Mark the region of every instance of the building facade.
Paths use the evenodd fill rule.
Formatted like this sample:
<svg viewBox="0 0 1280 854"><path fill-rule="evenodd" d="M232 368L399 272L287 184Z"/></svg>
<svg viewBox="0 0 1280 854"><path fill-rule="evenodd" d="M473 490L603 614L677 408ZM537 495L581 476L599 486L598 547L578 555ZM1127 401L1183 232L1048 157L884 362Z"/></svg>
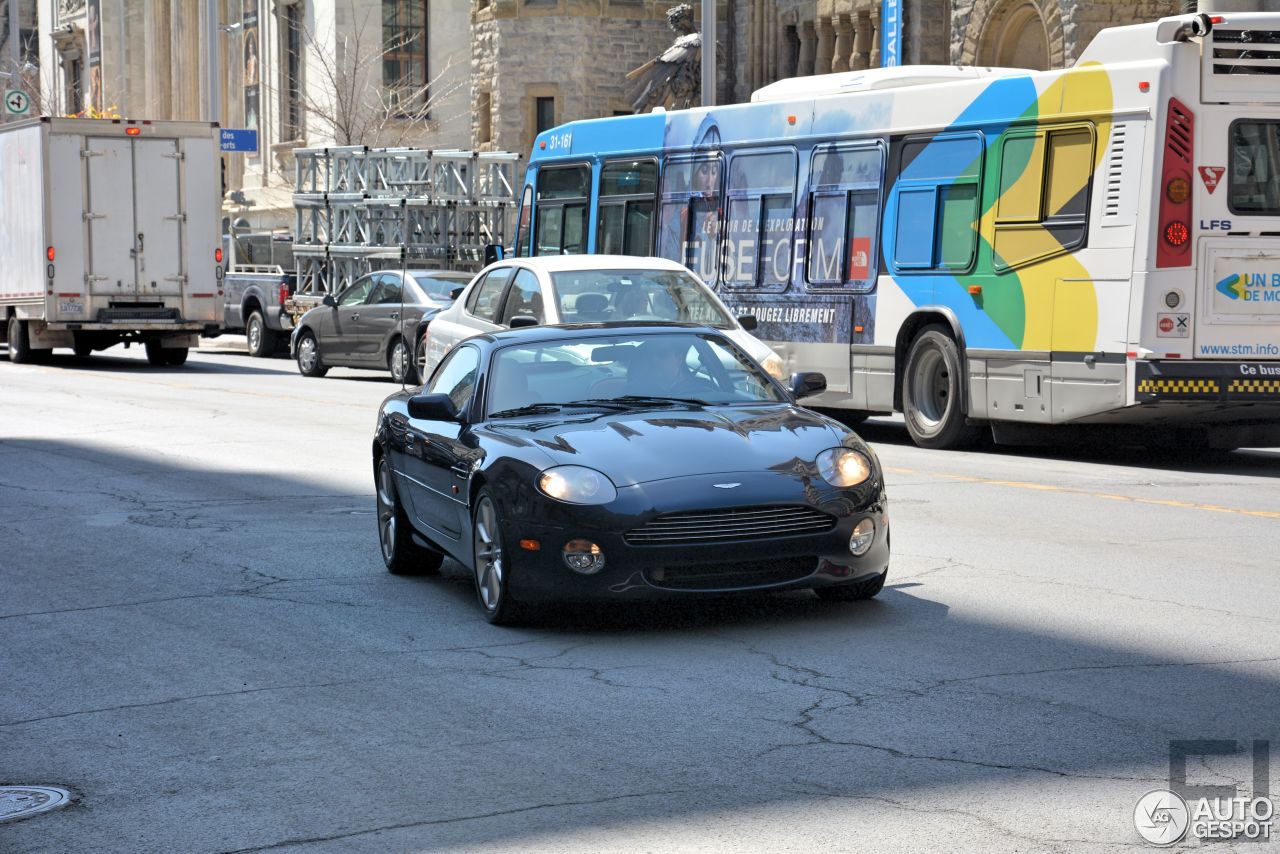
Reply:
<svg viewBox="0 0 1280 854"><path fill-rule="evenodd" d="M676 36L666 24L670 0L0 0L0 73L31 91L38 112L164 119L216 120L226 128L252 128L259 134L257 151L224 155L227 215L260 229L292 226L293 148L352 144L528 152L536 133L566 121L631 112L634 91L625 74L668 49ZM904 64L947 63L1046 68L1070 65L1099 29L1178 13L1183 4L1173 0L898 0L895 21L884 21L881 0L717 0L718 102L745 101L756 88L783 78L878 67L886 62L881 45L885 26L897 26L897 60ZM1215 0L1218 12L1280 10L1280 0ZM8 39L11 7L16 13L18 39Z"/></svg>

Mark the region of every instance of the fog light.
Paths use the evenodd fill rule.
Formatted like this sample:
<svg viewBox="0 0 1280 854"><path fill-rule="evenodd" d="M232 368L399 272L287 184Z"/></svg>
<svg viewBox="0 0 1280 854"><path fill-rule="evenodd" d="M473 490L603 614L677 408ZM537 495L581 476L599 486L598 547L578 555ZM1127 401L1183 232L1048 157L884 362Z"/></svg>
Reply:
<svg viewBox="0 0 1280 854"><path fill-rule="evenodd" d="M563 549L563 558L566 565L574 571L584 574L593 574L600 571L605 565L605 557L601 548L593 542L583 539L575 539L566 543Z"/></svg>
<svg viewBox="0 0 1280 854"><path fill-rule="evenodd" d="M873 542L875 531L874 522L869 518L865 518L858 522L853 531L849 543L849 551L856 556L860 556L866 553Z"/></svg>

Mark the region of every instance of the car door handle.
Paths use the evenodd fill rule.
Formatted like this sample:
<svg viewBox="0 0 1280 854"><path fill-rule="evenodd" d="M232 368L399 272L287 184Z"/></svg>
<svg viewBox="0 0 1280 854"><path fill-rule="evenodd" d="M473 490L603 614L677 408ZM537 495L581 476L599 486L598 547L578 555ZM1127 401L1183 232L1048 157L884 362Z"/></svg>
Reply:
<svg viewBox="0 0 1280 854"><path fill-rule="evenodd" d="M358 314L360 313L353 313L352 318L353 321L358 320L360 315Z"/></svg>
<svg viewBox="0 0 1280 854"><path fill-rule="evenodd" d="M390 316L391 320L395 320L399 318L399 313L397 312L393 312Z"/></svg>

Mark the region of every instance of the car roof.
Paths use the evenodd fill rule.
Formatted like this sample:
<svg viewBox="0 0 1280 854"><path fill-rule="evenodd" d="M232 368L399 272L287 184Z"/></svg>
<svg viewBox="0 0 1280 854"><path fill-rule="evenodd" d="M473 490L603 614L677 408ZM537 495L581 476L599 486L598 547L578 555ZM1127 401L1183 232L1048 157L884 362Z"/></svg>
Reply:
<svg viewBox="0 0 1280 854"><path fill-rule="evenodd" d="M524 327L480 334L468 340L490 342L494 344L537 343L572 338L590 339L615 336L621 333L664 334L684 333L709 334L724 337L724 331L698 324L657 321L640 322L621 322L562 324Z"/></svg>
<svg viewBox="0 0 1280 854"><path fill-rule="evenodd" d="M689 272L682 264L664 258L616 255L561 255L557 256L543 256L508 258L498 263L504 266L516 264L547 272L566 272L621 269L675 271Z"/></svg>

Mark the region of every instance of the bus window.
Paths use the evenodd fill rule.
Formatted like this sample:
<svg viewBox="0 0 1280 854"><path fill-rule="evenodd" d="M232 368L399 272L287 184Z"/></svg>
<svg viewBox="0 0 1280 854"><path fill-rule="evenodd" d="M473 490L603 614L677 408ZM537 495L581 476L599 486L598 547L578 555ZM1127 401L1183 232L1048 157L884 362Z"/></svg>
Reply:
<svg viewBox="0 0 1280 854"><path fill-rule="evenodd" d="M722 282L729 285L774 287L786 285L790 281L791 250L796 172L796 156L791 152L736 155L731 162L728 192L729 198L726 221L726 249L723 260Z"/></svg>
<svg viewBox="0 0 1280 854"><path fill-rule="evenodd" d="M529 247L531 211L533 206L532 195L533 190L532 186L526 186L523 192L518 216L516 233L514 245L516 256L527 257L530 253Z"/></svg>
<svg viewBox="0 0 1280 854"><path fill-rule="evenodd" d="M1080 125L1036 131L1012 132L1002 143L1000 163L1000 196L996 208L994 244L994 269L1004 271L1057 255L1083 246L1087 235L1088 193L1093 164L1093 131L1091 126Z"/></svg>
<svg viewBox="0 0 1280 854"><path fill-rule="evenodd" d="M1229 210L1238 215L1280 215L1280 122L1257 120L1238 120L1231 125L1230 138Z"/></svg>
<svg viewBox="0 0 1280 854"><path fill-rule="evenodd" d="M902 145L902 167L897 186L897 213L894 261L897 268L906 271L949 270L967 270L973 263L977 246L978 190L981 167L982 143L976 136L907 140Z"/></svg>
<svg viewBox="0 0 1280 854"><path fill-rule="evenodd" d="M878 267L876 255L882 173L882 155L879 146L855 148L822 147L815 150L811 167L808 237L807 281L813 286L848 286L867 289L874 286Z"/></svg>
<svg viewBox="0 0 1280 854"><path fill-rule="evenodd" d="M533 255L580 254L586 252L586 241L588 209L587 205L590 188L590 168L586 165L540 169L537 176L537 208Z"/></svg>
<svg viewBox="0 0 1280 854"><path fill-rule="evenodd" d="M719 156L668 161L663 171L661 217L657 242L659 255L683 264L706 282L714 281L716 274L716 253L719 229L721 163Z"/></svg>
<svg viewBox="0 0 1280 854"><path fill-rule="evenodd" d="M597 252L601 254L617 254L647 256L652 252L654 216L658 185L656 160L605 162L601 171L597 217Z"/></svg>

